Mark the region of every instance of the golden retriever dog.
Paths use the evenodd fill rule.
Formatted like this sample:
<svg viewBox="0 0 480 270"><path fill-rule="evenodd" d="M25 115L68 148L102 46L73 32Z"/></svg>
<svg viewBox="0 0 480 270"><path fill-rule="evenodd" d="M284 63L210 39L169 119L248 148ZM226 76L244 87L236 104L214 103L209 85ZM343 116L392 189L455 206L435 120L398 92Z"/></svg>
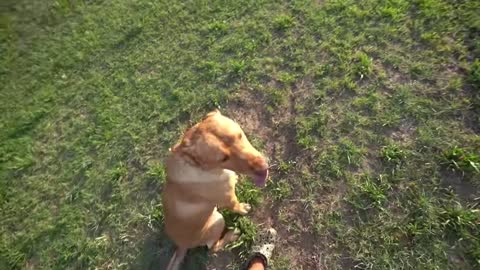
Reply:
<svg viewBox="0 0 480 270"><path fill-rule="evenodd" d="M218 212L217 208L226 208L242 215L247 214L251 208L249 204L239 202L235 193L235 186L238 177L236 173L246 174L252 177L257 186L264 186L268 176L268 165L265 157L256 150L250 143L239 125L216 110L208 114L202 121L186 131L179 143L170 150L170 154L166 161L167 180L162 194L165 222L165 232L175 243L177 248L167 268L169 270L178 270L188 249L205 245L213 252L220 250L229 242L236 240L238 236L232 231L225 232L225 222L222 215Z"/></svg>

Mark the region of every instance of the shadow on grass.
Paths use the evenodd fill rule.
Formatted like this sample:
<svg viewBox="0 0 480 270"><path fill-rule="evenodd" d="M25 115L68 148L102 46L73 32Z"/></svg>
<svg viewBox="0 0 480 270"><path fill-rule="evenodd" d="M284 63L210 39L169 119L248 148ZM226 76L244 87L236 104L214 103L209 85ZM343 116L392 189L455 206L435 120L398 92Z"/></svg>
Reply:
<svg viewBox="0 0 480 270"><path fill-rule="evenodd" d="M144 240L143 247L141 250L136 263L131 269L158 270L162 270L166 268L173 254L175 249L174 245L162 231L160 234L146 236ZM183 270L203 270L207 269L207 263L209 258L207 247L201 247L189 250L181 268Z"/></svg>

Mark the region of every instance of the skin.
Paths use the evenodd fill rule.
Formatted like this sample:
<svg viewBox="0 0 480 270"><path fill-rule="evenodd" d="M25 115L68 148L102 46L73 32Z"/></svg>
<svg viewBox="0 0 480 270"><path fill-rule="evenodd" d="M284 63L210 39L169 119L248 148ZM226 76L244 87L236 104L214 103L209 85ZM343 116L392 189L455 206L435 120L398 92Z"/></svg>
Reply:
<svg viewBox="0 0 480 270"><path fill-rule="evenodd" d="M214 252L220 250L229 242L236 240L238 236L232 231L228 231L221 237L226 225L222 215L217 211L217 207L229 209L234 212L244 215L248 213L251 208L249 204L239 202L235 193L235 187L238 177L235 172L246 174L258 179L266 178L268 167L266 160L250 143L239 125L232 120L224 116L218 110L210 113L198 124L186 131L180 142L171 149L171 154L166 162L167 174L167 181L162 195L165 217L165 230L167 234L177 245L177 251L170 264L168 269L177 269L187 249L199 246L206 245Z"/></svg>
<svg viewBox="0 0 480 270"><path fill-rule="evenodd" d="M254 258L251 263L248 269L249 270L264 270L265 268L265 267L262 260L259 258Z"/></svg>

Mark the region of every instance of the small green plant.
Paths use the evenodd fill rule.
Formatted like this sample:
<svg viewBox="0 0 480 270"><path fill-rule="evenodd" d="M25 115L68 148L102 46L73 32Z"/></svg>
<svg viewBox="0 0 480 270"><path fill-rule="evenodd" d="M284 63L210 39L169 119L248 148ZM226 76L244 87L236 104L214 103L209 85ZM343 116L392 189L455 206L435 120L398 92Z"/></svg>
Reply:
<svg viewBox="0 0 480 270"><path fill-rule="evenodd" d="M269 101L269 105L273 108L277 108L281 106L286 104L288 100L288 95L286 95L284 90L278 88L268 87L264 90L267 97L266 97Z"/></svg>
<svg viewBox="0 0 480 270"><path fill-rule="evenodd" d="M443 153L444 162L448 167L465 173L468 172L480 174L480 155L477 153L470 152L466 149L455 146L454 148L448 150Z"/></svg>
<svg viewBox="0 0 480 270"><path fill-rule="evenodd" d="M413 63L411 66L409 71L412 78L415 79L424 79L429 78L432 74L432 72L431 67L423 63Z"/></svg>
<svg viewBox="0 0 480 270"><path fill-rule="evenodd" d="M223 34L227 32L228 30L228 25L226 22L222 21L215 21L207 25L208 30L217 33L223 33Z"/></svg>
<svg viewBox="0 0 480 270"><path fill-rule="evenodd" d="M474 85L480 89L480 60L478 59L476 59L473 63L470 68L470 72L469 77L470 80Z"/></svg>
<svg viewBox="0 0 480 270"><path fill-rule="evenodd" d="M327 131L326 126L328 122L328 115L326 110L320 109L311 116L307 117L302 117L297 120L297 142L303 147L307 149L315 149L317 141L325 135Z"/></svg>
<svg viewBox="0 0 480 270"><path fill-rule="evenodd" d="M434 32L426 32L421 34L421 39L430 44L434 45L441 37L438 33Z"/></svg>
<svg viewBox="0 0 480 270"><path fill-rule="evenodd" d="M353 143L350 139L346 138L342 138L339 142L338 148L339 154L341 158L341 161L350 165L356 166L360 165L360 163L363 157L364 151L364 150Z"/></svg>
<svg viewBox="0 0 480 270"><path fill-rule="evenodd" d="M388 18L388 20L399 21L405 16L405 14L403 8L399 7L387 6L386 7L380 8L378 12L384 17Z"/></svg>
<svg viewBox="0 0 480 270"><path fill-rule="evenodd" d="M292 169L295 167L296 163L295 161L288 161L280 160L278 166L278 168L282 173L286 174Z"/></svg>
<svg viewBox="0 0 480 270"><path fill-rule="evenodd" d="M222 72L222 67L220 63L213 61L203 61L198 64L198 67L202 72L207 79L213 79L220 75Z"/></svg>
<svg viewBox="0 0 480 270"><path fill-rule="evenodd" d="M107 172L107 174L109 178L112 182L122 181L123 178L128 174L128 170L126 166L123 164L119 164L118 166L111 169Z"/></svg>
<svg viewBox="0 0 480 270"><path fill-rule="evenodd" d="M275 28L279 30L285 30L294 26L294 18L290 16L286 15L280 15L276 17L275 17L273 21L274 25Z"/></svg>
<svg viewBox="0 0 480 270"><path fill-rule="evenodd" d="M277 181L276 180L273 184L271 189L272 191L273 198L276 200L281 200L289 197L292 193L292 188L288 181L284 179L281 180Z"/></svg>
<svg viewBox="0 0 480 270"><path fill-rule="evenodd" d="M453 78L448 82L447 89L452 91L455 92L461 90L463 86L463 82L462 77L457 77Z"/></svg>
<svg viewBox="0 0 480 270"><path fill-rule="evenodd" d="M466 208L462 207L460 203L456 202L451 202L446 206L439 210L439 222L444 230L446 236L454 241L462 238L460 248L465 252L467 260L472 261L474 265L480 266L479 256L480 254L480 244L478 240L478 225L480 221L480 212L478 209Z"/></svg>
<svg viewBox="0 0 480 270"><path fill-rule="evenodd" d="M234 74L239 75L243 75L245 72L247 68L247 64L246 64L245 60L230 60L229 63L230 68Z"/></svg>
<svg viewBox="0 0 480 270"><path fill-rule="evenodd" d="M376 108L379 98L378 94L374 93L372 94L367 95L369 96L363 96L359 97L354 100L353 99L352 105L360 109L373 112Z"/></svg>
<svg viewBox="0 0 480 270"><path fill-rule="evenodd" d="M327 149L327 151L323 152L317 160L315 166L316 171L320 172L324 174L329 178L333 178L336 179L343 175L345 169L343 165L340 164L338 152L335 147L331 147L334 149Z"/></svg>
<svg viewBox="0 0 480 270"><path fill-rule="evenodd" d="M296 78L295 79L295 75L287 72L283 72L278 75L278 80L283 83L285 84L289 84L294 82Z"/></svg>
<svg viewBox="0 0 480 270"><path fill-rule="evenodd" d="M387 192L390 187L389 184L384 181L383 177L373 178L368 175L362 175L353 177L354 185L354 189L352 193L350 198L346 199L356 207L360 209L365 210L372 208L382 208L384 203L387 201Z"/></svg>
<svg viewBox="0 0 480 270"><path fill-rule="evenodd" d="M366 76L370 75L373 71L373 62L372 60L366 53L362 52L357 52L354 57L353 66L354 64L354 72L360 76L360 78L366 77Z"/></svg>
<svg viewBox="0 0 480 270"><path fill-rule="evenodd" d="M53 7L62 13L65 14L71 13L75 8L76 5L80 5L83 3L79 1L60 0L55 0L53 4Z"/></svg>
<svg viewBox="0 0 480 270"><path fill-rule="evenodd" d="M440 212L440 217L442 225L455 232L460 232L465 229L474 229L478 224L476 223L480 221L480 212L476 210L472 209L464 209L457 203L452 206L444 208Z"/></svg>
<svg viewBox="0 0 480 270"><path fill-rule="evenodd" d="M165 179L166 178L166 174L164 165L161 163L153 163L148 167L148 171L146 173L148 176L157 177L161 179Z"/></svg>
<svg viewBox="0 0 480 270"><path fill-rule="evenodd" d="M406 155L405 151L401 149L398 145L394 144L390 144L382 147L381 151L381 155L382 157L385 161L397 164L401 162L404 158L405 160Z"/></svg>

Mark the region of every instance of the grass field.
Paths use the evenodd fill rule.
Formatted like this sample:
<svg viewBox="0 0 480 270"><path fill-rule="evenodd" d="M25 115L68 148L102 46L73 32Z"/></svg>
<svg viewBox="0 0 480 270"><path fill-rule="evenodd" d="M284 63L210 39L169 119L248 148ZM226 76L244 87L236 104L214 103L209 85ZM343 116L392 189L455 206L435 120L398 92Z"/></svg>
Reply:
<svg viewBox="0 0 480 270"><path fill-rule="evenodd" d="M174 249L162 233L162 210L160 193L165 176L162 160L183 130L216 106L240 123L255 145L269 157L272 165L270 182L265 190L257 190L246 180L239 188L240 198L255 205L252 214L244 218L225 212L229 226L239 227L244 233L239 242L213 258L202 248L190 251L184 269L238 269L257 230L273 224L281 238L273 259L273 269L480 269L480 1L470 0L355 0L285 1L250 0L200 1L112 0L2 0L0 23L0 269L163 269Z"/></svg>

